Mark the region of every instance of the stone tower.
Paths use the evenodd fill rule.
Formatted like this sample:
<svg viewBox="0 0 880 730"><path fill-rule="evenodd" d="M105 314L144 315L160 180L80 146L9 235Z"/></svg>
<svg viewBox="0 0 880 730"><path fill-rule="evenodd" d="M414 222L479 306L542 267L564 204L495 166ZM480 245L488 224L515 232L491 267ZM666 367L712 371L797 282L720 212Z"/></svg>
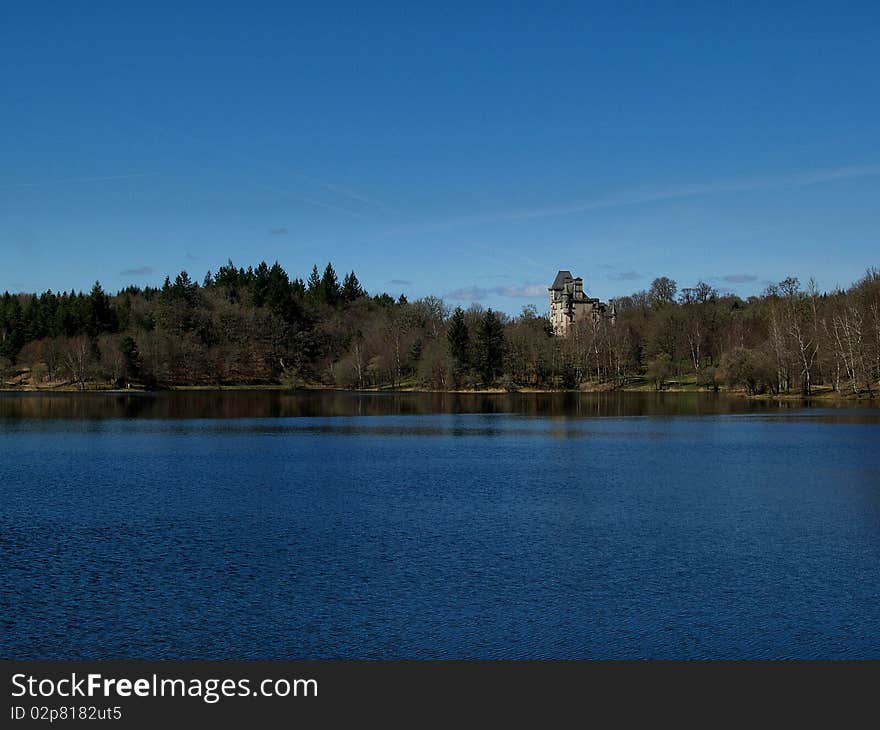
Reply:
<svg viewBox="0 0 880 730"><path fill-rule="evenodd" d="M613 309L609 311L608 306L597 298L587 297L583 289L583 279L579 277L573 277L570 271L560 269L553 283L549 288L550 316L554 334L565 337L574 323L592 318L607 317L613 318Z"/></svg>

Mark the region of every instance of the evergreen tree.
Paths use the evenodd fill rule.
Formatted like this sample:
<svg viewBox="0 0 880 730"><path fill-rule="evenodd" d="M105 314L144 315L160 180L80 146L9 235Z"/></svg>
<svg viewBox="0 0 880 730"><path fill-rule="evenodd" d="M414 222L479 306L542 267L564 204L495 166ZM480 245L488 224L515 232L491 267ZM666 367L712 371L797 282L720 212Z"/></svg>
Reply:
<svg viewBox="0 0 880 730"><path fill-rule="evenodd" d="M321 283L321 277L315 264L307 282L307 293L312 299L321 300L323 293Z"/></svg>
<svg viewBox="0 0 880 730"><path fill-rule="evenodd" d="M353 270L344 278L342 286L341 295L344 302L351 302L363 296L364 292Z"/></svg>
<svg viewBox="0 0 880 730"><path fill-rule="evenodd" d="M192 307L198 305L198 284L192 280L185 270L178 274L171 289L173 299L183 299L188 306Z"/></svg>
<svg viewBox="0 0 880 730"><path fill-rule="evenodd" d="M470 363L470 336L468 327L461 306L456 308L450 320L450 324L447 334L449 352L455 363L454 377L458 385L462 375L468 368Z"/></svg>
<svg viewBox="0 0 880 730"><path fill-rule="evenodd" d="M306 286L302 279L296 278L291 283L291 288L292 294L296 299L301 300L306 296Z"/></svg>
<svg viewBox="0 0 880 730"><path fill-rule="evenodd" d="M338 279L332 264L328 262L321 279L320 286L324 301L332 306L338 302L340 295L340 289Z"/></svg>
<svg viewBox="0 0 880 730"><path fill-rule="evenodd" d="M256 307L262 307L266 302L270 284L269 268L264 260L258 266L254 273L253 288L253 302Z"/></svg>
<svg viewBox="0 0 880 730"><path fill-rule="evenodd" d="M385 292L381 293L383 294L373 296L373 301L378 305L382 307L390 307L394 305L395 301L390 295Z"/></svg>
<svg viewBox="0 0 880 730"><path fill-rule="evenodd" d="M505 349L504 326L497 314L488 308L480 320L477 330L475 359L475 363L483 379L484 384L490 385L503 370Z"/></svg>
<svg viewBox="0 0 880 730"><path fill-rule="evenodd" d="M126 335L120 341L120 349L125 360L125 370L130 377L139 377L141 368L141 358L136 343L132 337Z"/></svg>
<svg viewBox="0 0 880 730"><path fill-rule="evenodd" d="M237 287L240 285L240 277L238 268L233 263L231 259L228 259L227 264L218 268L214 281L216 285L220 286Z"/></svg>
<svg viewBox="0 0 880 730"><path fill-rule="evenodd" d="M18 352L24 344L24 336L22 308L17 297L11 296L8 292L4 294L3 320L0 324L0 355L6 356L11 362Z"/></svg>
<svg viewBox="0 0 880 730"><path fill-rule="evenodd" d="M216 286L225 288L226 298L231 303L237 303L240 298L240 288L242 284L240 273L238 268L236 268L231 259L228 259L227 264L218 268L217 272L213 280Z"/></svg>
<svg viewBox="0 0 880 730"><path fill-rule="evenodd" d="M110 299L101 287L100 283L96 281L92 289L88 299L89 312L88 317L87 334L93 337L103 332L114 331L116 326L116 316L111 306Z"/></svg>
<svg viewBox="0 0 880 730"><path fill-rule="evenodd" d="M284 317L289 310L293 294L288 276L286 272L276 260L273 265L268 271L267 279L266 304L275 312Z"/></svg>

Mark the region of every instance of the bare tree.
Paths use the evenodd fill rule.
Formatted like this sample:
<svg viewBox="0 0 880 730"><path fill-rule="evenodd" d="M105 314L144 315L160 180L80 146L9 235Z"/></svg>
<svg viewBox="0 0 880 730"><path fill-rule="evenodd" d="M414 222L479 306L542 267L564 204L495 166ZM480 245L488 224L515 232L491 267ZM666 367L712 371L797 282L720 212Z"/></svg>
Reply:
<svg viewBox="0 0 880 730"><path fill-rule="evenodd" d="M812 377L813 365L819 350L819 340L817 328L817 313L816 309L818 296L815 284L812 279L806 292L801 291L798 279L790 277L778 284L785 306L787 330L792 339L801 370L802 382L802 390L805 395L810 395L812 391Z"/></svg>
<svg viewBox="0 0 880 730"><path fill-rule="evenodd" d="M81 390L85 390L87 381L91 378L94 361L92 344L88 337L81 335L68 340L64 352L65 364L72 380Z"/></svg>
<svg viewBox="0 0 880 730"><path fill-rule="evenodd" d="M685 317L684 328L685 337L688 343L691 361L695 373L699 374L700 367L702 359L702 347L704 334L703 329L700 305L693 304L688 307Z"/></svg>
<svg viewBox="0 0 880 730"><path fill-rule="evenodd" d="M120 347L119 341L119 337L115 335L101 335L98 340L98 347L100 355L100 362L102 373L107 380L114 384L120 383L125 376L126 362L125 356Z"/></svg>

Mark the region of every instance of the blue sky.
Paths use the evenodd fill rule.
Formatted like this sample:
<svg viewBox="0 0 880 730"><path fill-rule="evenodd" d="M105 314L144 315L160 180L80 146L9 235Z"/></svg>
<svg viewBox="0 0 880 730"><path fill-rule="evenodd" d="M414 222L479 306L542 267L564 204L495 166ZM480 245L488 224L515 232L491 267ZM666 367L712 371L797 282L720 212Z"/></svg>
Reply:
<svg viewBox="0 0 880 730"><path fill-rule="evenodd" d="M242 265L278 259L295 276L331 259L340 272L355 269L369 290L442 295L451 302L477 301L512 313L531 302L544 311L546 288L559 267L581 274L590 293L606 298L647 287L654 276L669 275L685 287L701 278L746 296L785 276L815 277L821 287L845 286L880 261L880 46L880 5L769 3L445 4L421 8L414 4L176 3L33 3L8 6L0 30L0 290L86 289L98 277L108 289L155 282L184 268L199 278L229 258Z"/></svg>

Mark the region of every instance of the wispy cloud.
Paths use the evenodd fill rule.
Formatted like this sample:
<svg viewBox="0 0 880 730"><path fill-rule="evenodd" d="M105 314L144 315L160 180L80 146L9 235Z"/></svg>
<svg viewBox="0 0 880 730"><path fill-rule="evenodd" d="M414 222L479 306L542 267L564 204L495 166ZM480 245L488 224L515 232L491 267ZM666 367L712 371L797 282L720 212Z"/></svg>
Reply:
<svg viewBox="0 0 880 730"><path fill-rule="evenodd" d="M491 296L497 296L513 298L541 298L547 296L547 284L523 284L510 286L500 286L488 288L476 286L465 287L446 292L445 297L453 300L466 301L480 301Z"/></svg>
<svg viewBox="0 0 880 730"><path fill-rule="evenodd" d="M758 280L758 276L747 274L738 273L736 274L729 274L719 277L721 281L728 283L751 283Z"/></svg>
<svg viewBox="0 0 880 730"><path fill-rule="evenodd" d="M412 281L403 279L392 279L385 283L390 285L401 286L410 286L414 283Z"/></svg>
<svg viewBox="0 0 880 730"><path fill-rule="evenodd" d="M446 293L444 297L449 299L463 301L478 301L486 298L491 292L490 290L475 286L469 286L452 290Z"/></svg>
<svg viewBox="0 0 880 730"><path fill-rule="evenodd" d="M311 180L321 185L326 189L333 192L365 205L372 206L390 212L395 212L394 209L384 203L340 185Z"/></svg>
<svg viewBox="0 0 880 730"><path fill-rule="evenodd" d="M584 200L535 207L490 211L398 228L388 231L386 235L425 233L463 226L572 215L591 211L727 193L735 193L784 188L801 187L843 180L880 176L880 164L865 164L815 170L783 175L749 176L681 184L673 184L651 187L642 187Z"/></svg>
<svg viewBox="0 0 880 730"><path fill-rule="evenodd" d="M154 268L146 265L142 265L136 267L125 269L119 272L119 276L144 276L154 274Z"/></svg>
<svg viewBox="0 0 880 730"><path fill-rule="evenodd" d="M138 178L153 177L156 173L137 173L135 174L127 174L107 176L67 178L29 182L25 182L2 185L0 189L26 188L70 184L79 184L103 182Z"/></svg>
<svg viewBox="0 0 880 730"><path fill-rule="evenodd" d="M312 206L334 211L354 218L363 219L362 215L348 208L311 197L301 195L290 191L264 185L253 182L247 182L251 187L265 191L275 195L287 198L294 201Z"/></svg>
<svg viewBox="0 0 880 730"><path fill-rule="evenodd" d="M270 173L276 180L280 174L287 178L295 178L314 188L319 188L358 203L362 206L371 206L393 212L391 207L370 196L354 191L348 187L315 178L278 161L271 161L252 155L233 151L227 147L223 151L224 155L238 159L253 168L259 168ZM167 134L173 135L214 151L217 147L213 141L194 135L186 130L158 124L142 117L129 116L130 120L136 124ZM276 190L253 184L254 187L260 187L309 205L342 212L359 218L363 217L342 206L312 197L299 196L289 192Z"/></svg>
<svg viewBox="0 0 880 730"><path fill-rule="evenodd" d="M288 235L288 229L285 227L278 227L276 228L272 228L269 230L269 234L275 236L284 235Z"/></svg>
<svg viewBox="0 0 880 730"><path fill-rule="evenodd" d="M566 204L515 211L508 211L501 214L504 220L535 218L564 215L606 208L625 206L733 192L747 192L768 189L805 186L847 179L880 176L880 165L861 165L805 172L787 175L745 177L633 190L610 196Z"/></svg>
<svg viewBox="0 0 880 730"><path fill-rule="evenodd" d="M546 297L548 293L548 288L546 284L526 284L518 286L506 286L496 287L493 291L500 296L518 298L531 298Z"/></svg>
<svg viewBox="0 0 880 730"><path fill-rule="evenodd" d="M635 281L644 278L643 275L633 270L609 274L607 278L616 281Z"/></svg>

